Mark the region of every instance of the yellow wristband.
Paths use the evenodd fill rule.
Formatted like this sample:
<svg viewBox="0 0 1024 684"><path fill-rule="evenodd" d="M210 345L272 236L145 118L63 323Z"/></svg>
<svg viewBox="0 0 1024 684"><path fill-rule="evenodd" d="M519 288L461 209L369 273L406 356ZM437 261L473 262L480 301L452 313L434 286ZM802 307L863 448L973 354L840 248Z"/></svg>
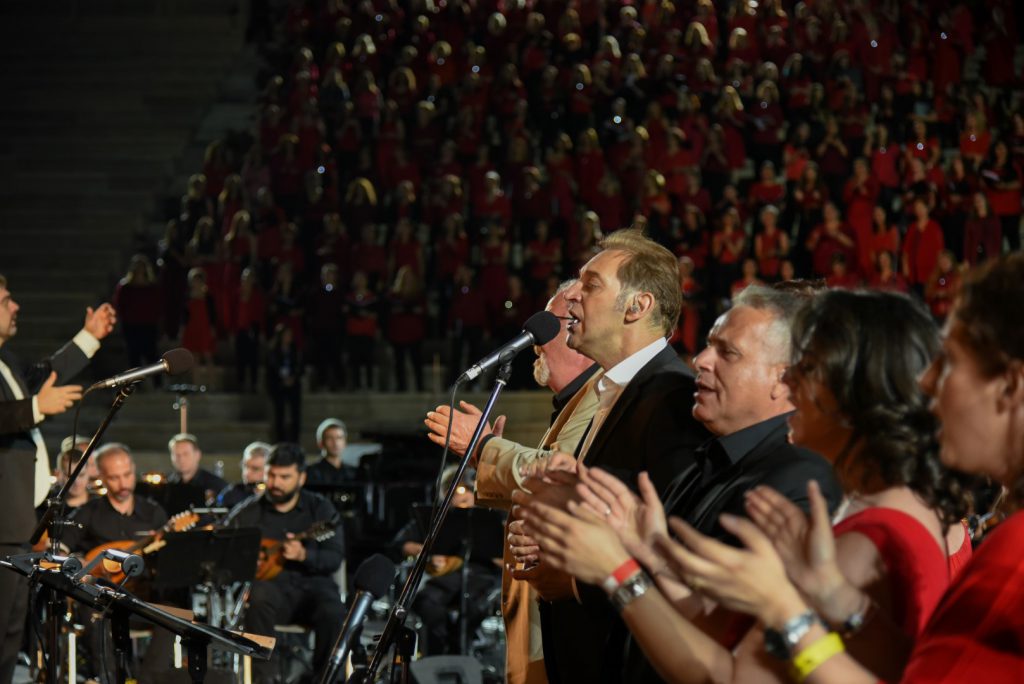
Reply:
<svg viewBox="0 0 1024 684"><path fill-rule="evenodd" d="M803 649L792 658L791 676L798 683L804 682L810 674L825 662L834 656L845 651L845 647L841 638L836 632L830 632Z"/></svg>

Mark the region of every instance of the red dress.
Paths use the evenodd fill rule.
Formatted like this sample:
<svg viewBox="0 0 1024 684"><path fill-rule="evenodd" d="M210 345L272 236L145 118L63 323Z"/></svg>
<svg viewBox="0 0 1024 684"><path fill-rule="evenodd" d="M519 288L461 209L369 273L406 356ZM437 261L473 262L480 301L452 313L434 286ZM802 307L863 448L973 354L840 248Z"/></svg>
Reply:
<svg viewBox="0 0 1024 684"><path fill-rule="evenodd" d="M1024 681L1024 557L1020 550L1024 544L1024 513L1016 513L999 525L986 539L964 572L943 599L930 622L916 643L903 679L906 684L938 684L958 682L983 682L987 684L1006 684Z"/></svg>
<svg viewBox="0 0 1024 684"><path fill-rule="evenodd" d="M834 527L836 537L848 532L856 532L868 538L876 548L886 567L890 595L896 599L902 597L903 603L895 600L893 606L893 620L908 636L915 636L922 631L946 590L971 555L971 544L966 538L961 549L947 558L930 532L918 521L908 514L892 508L876 507L864 510L843 520Z"/></svg>

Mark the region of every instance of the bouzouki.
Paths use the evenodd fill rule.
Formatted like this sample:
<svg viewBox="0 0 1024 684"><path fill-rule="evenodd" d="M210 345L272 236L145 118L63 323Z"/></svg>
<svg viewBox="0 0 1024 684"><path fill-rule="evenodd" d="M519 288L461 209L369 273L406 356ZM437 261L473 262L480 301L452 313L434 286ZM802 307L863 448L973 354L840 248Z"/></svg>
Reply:
<svg viewBox="0 0 1024 684"><path fill-rule="evenodd" d="M255 580L268 581L274 578L283 570L285 561L283 554L283 547L286 540L265 539L261 540ZM310 539L321 542L331 538L335 535L335 522L329 520L315 523L309 529L294 536L292 540L300 540Z"/></svg>
<svg viewBox="0 0 1024 684"><path fill-rule="evenodd" d="M190 511L185 511L170 518L161 529L139 540L119 540L106 543L95 547L86 554L85 561L86 565L99 555L108 549L115 549L142 556L156 552L165 545L164 535L171 532L185 532L196 525L200 517L197 513ZM91 574L109 579L117 584L124 580L124 575L116 564L108 564L108 561L101 561L93 570Z"/></svg>

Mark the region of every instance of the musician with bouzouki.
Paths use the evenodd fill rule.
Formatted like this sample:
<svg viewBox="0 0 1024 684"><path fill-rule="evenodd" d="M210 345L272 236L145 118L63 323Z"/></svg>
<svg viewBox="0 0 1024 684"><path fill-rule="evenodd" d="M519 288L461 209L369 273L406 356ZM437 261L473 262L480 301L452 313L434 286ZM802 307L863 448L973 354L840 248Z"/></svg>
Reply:
<svg viewBox="0 0 1024 684"><path fill-rule="evenodd" d="M136 471L134 460L128 447L119 443L108 443L96 450L94 456L105 494L82 505L70 517L81 526L66 528L61 540L71 551L93 557L104 548L121 548L145 555L156 550L164 533L176 529L187 529L194 521L192 512L170 520L158 503L135 493ZM137 680L142 681L156 681L172 664L173 636L164 629L153 628L153 637L147 650ZM106 649L108 661L112 662L109 639L105 642L102 636L105 625L88 617L89 610L82 617L86 630L84 641L89 644L90 661L85 665L97 676L106 671L113 671L112 666L102 667L97 655ZM119 581L119 566L108 566L103 581ZM135 577L126 587L135 594L146 589Z"/></svg>
<svg viewBox="0 0 1024 684"><path fill-rule="evenodd" d="M264 490L239 504L231 513L225 524L234 527L257 527L264 538L257 578L252 586L244 623L246 633L273 634L275 625L297 623L312 627L315 637L313 669L318 672L324 666L342 625L345 609L340 598L340 590L333 577L344 557L343 536L334 506L324 497L303 489L306 478L304 453L297 444L279 443L273 447L267 458ZM253 667L256 683L273 681L278 665L274 662L254 662Z"/></svg>

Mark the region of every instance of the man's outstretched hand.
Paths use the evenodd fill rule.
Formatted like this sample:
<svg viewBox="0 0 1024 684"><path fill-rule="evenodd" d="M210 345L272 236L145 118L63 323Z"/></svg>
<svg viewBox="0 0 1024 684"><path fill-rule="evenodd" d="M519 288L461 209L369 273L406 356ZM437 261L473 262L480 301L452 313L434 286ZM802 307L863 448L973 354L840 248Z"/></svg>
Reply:
<svg viewBox="0 0 1024 684"><path fill-rule="evenodd" d="M58 375L52 371L36 395L39 411L46 416L57 415L63 413L82 397L82 387L78 385L67 385L58 387L54 386Z"/></svg>
<svg viewBox="0 0 1024 684"><path fill-rule="evenodd" d="M450 446L451 450L460 455L464 455L474 432L479 424L482 413L477 407L465 401L460 401L461 412L457 408L451 418L451 431ZM450 410L448 405L440 405L435 410L428 413L424 422L430 431L428 438L436 444L443 447L449 423ZM489 425L485 425L481 437L491 434L498 436L502 435L506 417L500 415L495 422L493 428Z"/></svg>

